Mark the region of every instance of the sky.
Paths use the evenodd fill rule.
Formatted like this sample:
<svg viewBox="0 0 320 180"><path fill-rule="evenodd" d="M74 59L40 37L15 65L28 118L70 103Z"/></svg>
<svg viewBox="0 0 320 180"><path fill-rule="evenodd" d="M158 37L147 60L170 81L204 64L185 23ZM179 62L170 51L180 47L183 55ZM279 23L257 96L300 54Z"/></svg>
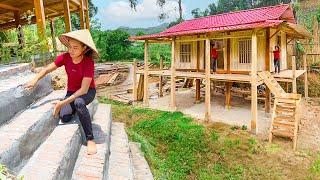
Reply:
<svg viewBox="0 0 320 180"><path fill-rule="evenodd" d="M166 4L163 8L163 10L156 5L156 0L140 0L138 5L135 11L131 9L128 0L93 0L94 5L98 7L98 12L95 18L99 19L102 29L106 30L109 29L115 29L121 26L131 27L132 28L136 27L140 27L144 28L156 26L164 22L171 22L178 18L178 3L174 0L168 0ZM182 0L183 14L183 19L192 19L191 11L196 8L203 10L208 7L209 4L218 0ZM168 19L162 22L159 21L158 16L162 12L168 13L169 17Z"/></svg>

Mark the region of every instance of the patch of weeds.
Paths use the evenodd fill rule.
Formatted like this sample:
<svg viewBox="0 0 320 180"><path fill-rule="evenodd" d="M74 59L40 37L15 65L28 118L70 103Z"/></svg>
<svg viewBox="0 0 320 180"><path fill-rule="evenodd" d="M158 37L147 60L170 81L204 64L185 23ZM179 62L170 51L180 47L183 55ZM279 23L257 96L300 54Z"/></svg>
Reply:
<svg viewBox="0 0 320 180"><path fill-rule="evenodd" d="M243 130L247 130L249 128L245 125L242 125L241 129Z"/></svg>
<svg viewBox="0 0 320 180"><path fill-rule="evenodd" d="M256 139L252 137L251 136L248 140L249 151L251 154L255 154L258 150L257 143Z"/></svg>
<svg viewBox="0 0 320 180"><path fill-rule="evenodd" d="M218 141L219 137L219 135L216 131L212 131L210 136L212 141L213 142L214 142Z"/></svg>
<svg viewBox="0 0 320 180"><path fill-rule="evenodd" d="M233 126L232 125L231 130L236 131L234 130L239 130L241 128L237 126Z"/></svg>
<svg viewBox="0 0 320 180"><path fill-rule="evenodd" d="M230 149L236 148L240 146L241 142L240 139L236 138L238 139L234 139L226 138L224 141L224 146Z"/></svg>
<svg viewBox="0 0 320 180"><path fill-rule="evenodd" d="M311 172L319 176L320 176L320 155L318 155L318 157L313 164L311 168Z"/></svg>
<svg viewBox="0 0 320 180"><path fill-rule="evenodd" d="M275 144L268 144L266 147L266 152L271 154L279 152L281 149L281 147L279 145Z"/></svg>

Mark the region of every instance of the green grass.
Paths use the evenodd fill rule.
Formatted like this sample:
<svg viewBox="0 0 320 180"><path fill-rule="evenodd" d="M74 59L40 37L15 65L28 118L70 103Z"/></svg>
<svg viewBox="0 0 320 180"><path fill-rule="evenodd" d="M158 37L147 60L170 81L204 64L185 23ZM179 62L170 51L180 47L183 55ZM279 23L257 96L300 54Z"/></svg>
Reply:
<svg viewBox="0 0 320 180"><path fill-rule="evenodd" d="M191 118L186 116L179 112L167 112L136 107L122 104L102 97L101 102L112 104L113 120L126 123L127 131L130 141L141 142L141 148L150 166L155 179L172 179L176 180L181 179L228 179L232 180L243 179L287 179L281 172L282 168L288 168L286 164L277 163L278 157L273 154L283 150L275 145L269 146L265 145L250 134L244 128L238 127L231 127L225 124L217 123L210 125L199 124ZM319 161L315 161L312 173L319 173ZM273 157L274 161L267 161Z"/></svg>

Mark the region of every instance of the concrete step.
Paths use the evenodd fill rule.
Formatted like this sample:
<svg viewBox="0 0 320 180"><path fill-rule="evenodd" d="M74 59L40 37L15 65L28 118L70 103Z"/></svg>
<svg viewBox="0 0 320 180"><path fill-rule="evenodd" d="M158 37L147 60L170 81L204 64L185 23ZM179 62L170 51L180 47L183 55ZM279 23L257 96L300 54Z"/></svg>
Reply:
<svg viewBox="0 0 320 180"><path fill-rule="evenodd" d="M125 131L124 124L122 123L113 122L112 125L111 136L110 155L109 159L108 178L106 179L113 180L133 180L133 169L130 154L128 139L127 135Z"/></svg>
<svg viewBox="0 0 320 180"><path fill-rule="evenodd" d="M50 94L44 98L30 106L29 108L17 115L9 122L1 127L0 128L0 163L5 165L14 172L17 172L30 157L32 154L45 139L46 139L56 126L58 122L58 119L54 119L52 115L53 111L53 106L52 102L59 99L59 98L63 98L65 93L62 91L55 91Z"/></svg>
<svg viewBox="0 0 320 180"><path fill-rule="evenodd" d="M90 180L99 179L107 179L107 174L110 149L110 145L111 125L112 121L111 110L111 106L106 104L99 104L96 112L93 118L93 131L95 139L94 140L97 146L97 154L93 155L87 155L87 147L82 144L80 151L73 173L72 179L77 180L81 180L92 179Z"/></svg>
<svg viewBox="0 0 320 180"><path fill-rule="evenodd" d="M25 180L37 180L39 179L44 180L67 179L71 179L72 174L74 167L81 145L81 135L79 126L77 122L78 117L76 115L73 122L66 124L59 124L54 130L48 138L35 152L27 163L22 169L19 173L18 176L22 177L23 176ZM92 116L98 103L96 100L90 104L88 108L91 116Z"/></svg>
<svg viewBox="0 0 320 180"><path fill-rule="evenodd" d="M129 142L130 151L132 159L133 166L133 170L134 180L152 180L154 179L149 166L141 150L141 144L136 142Z"/></svg>
<svg viewBox="0 0 320 180"><path fill-rule="evenodd" d="M31 64L29 63L20 63L22 64L17 64L1 65L0 68L0 79L3 78L7 78L9 76L19 73L24 72L30 70L31 70Z"/></svg>
<svg viewBox="0 0 320 180"><path fill-rule="evenodd" d="M51 76L49 75L40 80L35 88L29 91L24 89L22 85L26 83L34 78L36 74L29 71L24 72L16 74L0 80L0 100L1 98L0 105L0 125L11 119L15 114L27 108L31 104L40 98L45 96L53 91L51 84Z"/></svg>

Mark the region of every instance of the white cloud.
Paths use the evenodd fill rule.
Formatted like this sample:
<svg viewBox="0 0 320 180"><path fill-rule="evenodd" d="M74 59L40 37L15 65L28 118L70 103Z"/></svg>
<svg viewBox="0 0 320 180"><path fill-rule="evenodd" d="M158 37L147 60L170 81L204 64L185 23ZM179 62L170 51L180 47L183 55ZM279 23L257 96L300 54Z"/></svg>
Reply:
<svg viewBox="0 0 320 180"><path fill-rule="evenodd" d="M178 3L174 0L168 0L162 10L157 4L155 0L143 0L136 6L136 11L132 10L129 4L129 0L119 0L112 2L106 7L102 10L103 12L104 21L107 23L115 23L121 25L131 26L135 23L138 25L142 23L142 21L158 21L158 16L163 12L167 13L169 18L165 21L169 22L178 18L179 15L178 10ZM185 7L183 4L183 11L186 12Z"/></svg>

